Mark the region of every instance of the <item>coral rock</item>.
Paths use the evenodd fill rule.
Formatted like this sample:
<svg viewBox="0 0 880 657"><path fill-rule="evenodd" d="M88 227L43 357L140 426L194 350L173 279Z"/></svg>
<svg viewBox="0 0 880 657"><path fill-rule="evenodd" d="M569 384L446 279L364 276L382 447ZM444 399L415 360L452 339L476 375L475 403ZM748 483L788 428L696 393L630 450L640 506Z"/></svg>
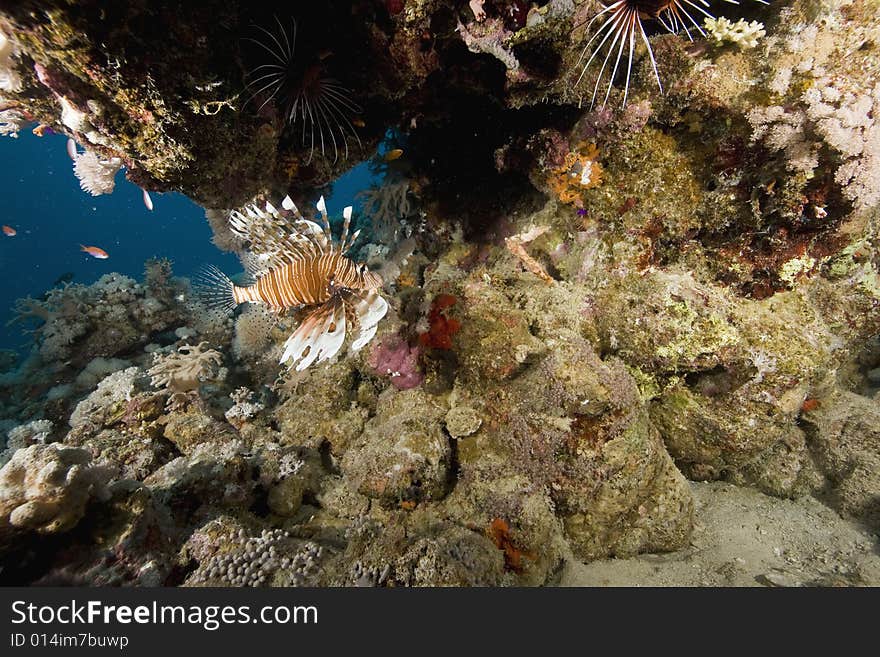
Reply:
<svg viewBox="0 0 880 657"><path fill-rule="evenodd" d="M37 444L17 451L13 457L0 471L0 534L6 539L13 530L29 530L44 534L62 533L74 527L85 514L87 504L94 498L104 498L112 470L92 464L90 455L86 450L60 447L56 444L43 445Z"/></svg>
<svg viewBox="0 0 880 657"><path fill-rule="evenodd" d="M806 414L803 423L811 453L820 470L827 480L825 496L834 508L863 520L873 530L880 528L880 402L845 391L839 391L821 400L817 409Z"/></svg>
<svg viewBox="0 0 880 657"><path fill-rule="evenodd" d="M446 491L451 463L451 447L441 428L441 422L446 410L420 389L398 392L387 392L380 397L376 418L367 423L361 438L345 455L341 463L343 472L359 492L368 496L390 501L436 499L442 498Z"/></svg>
<svg viewBox="0 0 880 657"><path fill-rule="evenodd" d="M612 555L618 556L631 555L644 551L652 552L673 550L684 546L689 538L693 522L694 504L687 482L677 469L665 449L658 433L651 425L645 412L637 414L621 434L605 443L600 449L601 465L594 480L560 480L554 493L571 547L580 559L591 559Z"/></svg>

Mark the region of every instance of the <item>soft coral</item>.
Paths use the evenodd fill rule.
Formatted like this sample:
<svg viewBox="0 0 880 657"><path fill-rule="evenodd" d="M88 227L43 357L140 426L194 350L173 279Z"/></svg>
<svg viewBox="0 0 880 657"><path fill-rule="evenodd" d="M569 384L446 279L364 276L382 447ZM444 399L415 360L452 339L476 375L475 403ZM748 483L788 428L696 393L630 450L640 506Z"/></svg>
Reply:
<svg viewBox="0 0 880 657"><path fill-rule="evenodd" d="M460 322L448 316L448 309L455 305L457 301L455 296L448 294L439 294L433 300L428 317L429 331L419 334L419 341L421 346L447 350L452 349L452 336L460 330Z"/></svg>

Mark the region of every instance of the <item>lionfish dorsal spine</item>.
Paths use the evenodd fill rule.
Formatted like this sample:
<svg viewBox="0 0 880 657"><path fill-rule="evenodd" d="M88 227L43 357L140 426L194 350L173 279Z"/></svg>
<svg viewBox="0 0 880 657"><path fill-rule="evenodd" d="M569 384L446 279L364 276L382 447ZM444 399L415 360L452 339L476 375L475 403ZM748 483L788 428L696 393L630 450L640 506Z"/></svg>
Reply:
<svg viewBox="0 0 880 657"><path fill-rule="evenodd" d="M332 243L332 236L326 204L323 194L319 199L316 205L322 220L323 228L323 235L328 242Z"/></svg>
<svg viewBox="0 0 880 657"><path fill-rule="evenodd" d="M346 242L353 210L352 206L346 206L343 211L343 215L344 221L340 239L339 249L342 254L345 254L347 250Z"/></svg>

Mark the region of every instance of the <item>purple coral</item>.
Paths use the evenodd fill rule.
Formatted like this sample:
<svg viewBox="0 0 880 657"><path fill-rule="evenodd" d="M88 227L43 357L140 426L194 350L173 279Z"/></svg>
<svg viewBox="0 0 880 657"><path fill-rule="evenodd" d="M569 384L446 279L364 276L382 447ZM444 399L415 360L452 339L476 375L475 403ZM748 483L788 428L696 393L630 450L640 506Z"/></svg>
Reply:
<svg viewBox="0 0 880 657"><path fill-rule="evenodd" d="M419 346L411 346L397 334L386 338L373 348L368 359L368 364L377 374L389 376L392 384L401 391L418 387L423 382L424 377L419 366L418 358L420 351Z"/></svg>

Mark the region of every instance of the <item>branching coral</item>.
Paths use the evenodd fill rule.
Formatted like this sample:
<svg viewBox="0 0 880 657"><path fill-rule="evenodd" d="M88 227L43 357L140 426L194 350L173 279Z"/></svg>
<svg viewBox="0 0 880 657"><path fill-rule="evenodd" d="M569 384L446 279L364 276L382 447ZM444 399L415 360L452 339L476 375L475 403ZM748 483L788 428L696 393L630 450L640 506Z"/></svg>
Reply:
<svg viewBox="0 0 880 657"><path fill-rule="evenodd" d="M785 151L787 168L810 177L820 164L820 150L823 143L836 153L840 161L836 169L835 180L842 188L844 196L858 207L870 207L880 202L880 122L876 119L880 113L880 84L869 90L850 88L845 81L822 77L802 95L799 107L759 107L750 111L748 117L753 129L753 140L760 140L775 149Z"/></svg>
<svg viewBox="0 0 880 657"><path fill-rule="evenodd" d="M240 387L229 395L234 404L225 414L226 419L236 428L240 428L246 422L254 417L265 408L264 404L252 401L254 394L251 390L245 387Z"/></svg>
<svg viewBox="0 0 880 657"><path fill-rule="evenodd" d="M7 326L33 318L46 323L50 322L54 317L54 313L45 302L29 297L16 299L13 309L13 318L7 322Z"/></svg>
<svg viewBox="0 0 880 657"><path fill-rule="evenodd" d="M807 107L807 115L815 124L816 131L830 147L839 153L844 162L836 170L835 181L843 187L845 196L859 207L870 207L880 202L880 83L869 90L850 90L841 82L825 78L818 80L816 86L806 91L804 97Z"/></svg>
<svg viewBox="0 0 880 657"><path fill-rule="evenodd" d="M760 38L766 35L764 25L756 20L750 22L740 19L734 23L722 16L716 19L711 17L704 18L704 27L709 36L718 44L726 42L734 43L742 48L754 48Z"/></svg>
<svg viewBox="0 0 880 657"><path fill-rule="evenodd" d="M145 262L144 269L144 282L151 295L155 297L161 297L166 295L171 287L172 269L172 262L166 258L151 258Z"/></svg>
<svg viewBox="0 0 880 657"><path fill-rule="evenodd" d="M178 352L164 355L157 353L153 354L153 366L148 371L153 386L166 389L174 393L183 393L195 391L201 382L217 375L217 369L222 361L222 356L218 351L206 348L208 343L203 341L197 345L184 345L178 348Z"/></svg>
<svg viewBox="0 0 880 657"><path fill-rule="evenodd" d="M753 130L752 140L761 140L766 144L776 150L781 150L785 152L787 168L793 172L810 176L819 163L817 145L810 141L805 132L806 117L803 111L789 111L779 106L753 108L747 116Z"/></svg>

